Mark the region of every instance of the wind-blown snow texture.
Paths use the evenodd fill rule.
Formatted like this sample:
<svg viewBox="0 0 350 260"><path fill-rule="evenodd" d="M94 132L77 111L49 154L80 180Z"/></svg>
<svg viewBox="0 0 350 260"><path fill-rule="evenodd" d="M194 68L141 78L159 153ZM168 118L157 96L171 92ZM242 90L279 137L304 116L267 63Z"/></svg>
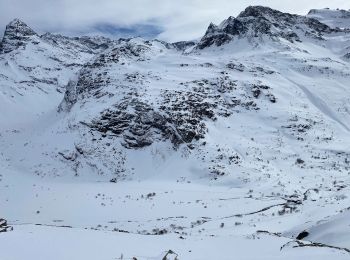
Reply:
<svg viewBox="0 0 350 260"><path fill-rule="evenodd" d="M67 37L48 33L40 36L20 20L14 20L7 26L0 48L0 259L164 259L208 259L348 259L350 251L349 185L350 163L350 33L347 11L331 10L313 10L306 16L290 15L263 6L249 7L236 18L230 17L218 25L211 24L200 41L171 43L137 38L113 40L102 37Z"/></svg>

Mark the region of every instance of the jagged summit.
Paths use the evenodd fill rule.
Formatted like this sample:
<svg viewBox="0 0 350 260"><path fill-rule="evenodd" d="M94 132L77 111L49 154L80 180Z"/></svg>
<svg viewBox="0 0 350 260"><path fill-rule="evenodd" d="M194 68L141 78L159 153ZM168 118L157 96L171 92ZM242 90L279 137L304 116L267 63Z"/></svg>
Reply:
<svg viewBox="0 0 350 260"><path fill-rule="evenodd" d="M17 28L19 30L23 29L26 30L28 34L36 34L26 23L21 20L17 18L16 18L11 21L10 21L6 27L9 28Z"/></svg>
<svg viewBox="0 0 350 260"><path fill-rule="evenodd" d="M271 8L263 6L248 6L244 11L240 13L238 17L264 17L268 16L273 17L284 15L283 14L281 11L275 10Z"/></svg>
<svg viewBox="0 0 350 260"><path fill-rule="evenodd" d="M229 42L235 38L242 38L244 37L249 39L260 38L267 36L275 40L279 38L285 39L291 42L298 41L305 37L317 39L322 39L323 34L328 34L336 31L340 29L333 29L326 25L311 17L297 15L286 13L266 7L260 6L249 6L235 18L232 16L225 20L218 26L211 24L209 26L206 33L198 45L199 50L213 45L220 46L225 43Z"/></svg>
<svg viewBox="0 0 350 260"><path fill-rule="evenodd" d="M6 27L0 48L2 53L7 53L12 51L16 49L21 46L25 45L25 43L29 41L31 37L37 35L35 31L31 29L28 25L19 19L15 18L17 19L12 20Z"/></svg>

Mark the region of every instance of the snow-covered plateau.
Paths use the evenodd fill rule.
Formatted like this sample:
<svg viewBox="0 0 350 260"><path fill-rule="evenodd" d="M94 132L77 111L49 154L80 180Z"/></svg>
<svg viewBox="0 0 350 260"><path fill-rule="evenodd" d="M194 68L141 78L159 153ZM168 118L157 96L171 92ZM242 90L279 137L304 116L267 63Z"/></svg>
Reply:
<svg viewBox="0 0 350 260"><path fill-rule="evenodd" d="M307 16L294 15L259 6L250 6L237 17L230 17L218 25L210 24L204 36L200 40L171 43L135 38L114 40L99 36L69 37L48 33L40 35L19 19L8 23L0 46L0 260L7 260L101 260L124 259L150 260L277 259L350 259L350 10L311 10Z"/></svg>

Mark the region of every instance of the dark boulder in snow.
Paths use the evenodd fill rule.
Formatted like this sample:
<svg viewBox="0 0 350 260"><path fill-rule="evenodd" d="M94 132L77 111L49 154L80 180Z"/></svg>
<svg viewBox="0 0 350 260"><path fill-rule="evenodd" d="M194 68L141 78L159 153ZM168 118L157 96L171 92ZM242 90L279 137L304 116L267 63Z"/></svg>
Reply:
<svg viewBox="0 0 350 260"><path fill-rule="evenodd" d="M5 232L11 231L13 228L7 225L7 221L4 219L0 218L0 233Z"/></svg>
<svg viewBox="0 0 350 260"><path fill-rule="evenodd" d="M302 240L308 236L309 236L309 232L305 231L302 231L301 234L300 232L296 238L298 240Z"/></svg>

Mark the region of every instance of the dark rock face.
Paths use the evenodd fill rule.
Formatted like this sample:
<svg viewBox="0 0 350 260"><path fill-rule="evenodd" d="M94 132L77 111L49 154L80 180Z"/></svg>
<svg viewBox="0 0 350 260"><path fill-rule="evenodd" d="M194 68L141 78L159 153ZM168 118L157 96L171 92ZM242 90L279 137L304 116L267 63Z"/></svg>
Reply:
<svg viewBox="0 0 350 260"><path fill-rule="evenodd" d="M7 225L7 221L4 219L0 218L0 233L5 232L12 231L13 229L12 227Z"/></svg>
<svg viewBox="0 0 350 260"><path fill-rule="evenodd" d="M309 232L305 231L304 231L300 233L299 233L297 237L295 238L298 240L302 240L308 236L309 236Z"/></svg>
<svg viewBox="0 0 350 260"><path fill-rule="evenodd" d="M323 33L329 33L338 31L338 29L331 29L328 25L324 24L313 18L306 18L305 23L307 25L313 30L314 30L321 35Z"/></svg>
<svg viewBox="0 0 350 260"><path fill-rule="evenodd" d="M1 53L7 53L12 51L24 45L31 40L31 37L37 35L30 27L23 22L17 19L15 19L7 25L5 31L3 39L1 43Z"/></svg>
<svg viewBox="0 0 350 260"><path fill-rule="evenodd" d="M211 115L207 104L201 104L193 101L192 105L197 108L196 113L193 117L182 117L176 112L176 108L170 107L164 107L162 108L165 113L157 112L149 105L134 98L131 100L126 100L105 111L101 113L101 117L94 120L88 126L97 131L123 137L122 145L127 148L140 148L151 145L154 141L169 140L176 147L183 143L191 143L193 139L198 140L204 137L206 130L205 125L201 123L200 119Z"/></svg>
<svg viewBox="0 0 350 260"><path fill-rule="evenodd" d="M196 45L196 43L192 41L182 41L173 43L172 44L177 50L182 51L186 50L188 48L192 47Z"/></svg>
<svg viewBox="0 0 350 260"><path fill-rule="evenodd" d="M100 132L104 137L109 136L123 137L122 145L127 148L132 149L142 148L148 146L157 141L165 141L169 140L175 148L182 144L190 144L204 138L207 132L206 121L215 121L219 117L227 117L233 114L233 108L239 107L249 110L258 110L256 103L250 98L243 100L236 97L234 92L236 85L229 77L224 76L213 80L199 80L181 84L188 87L188 91L168 90L162 90L159 98L151 104L141 98L142 94L136 91L128 92L128 95L120 102L116 104L111 108L101 112L100 116L89 122L82 123L95 131ZM84 89L94 96L93 92L98 90Z"/></svg>
<svg viewBox="0 0 350 260"><path fill-rule="evenodd" d="M151 49L148 46L144 45L132 44L125 42L127 43L121 44L115 48L106 52L103 52L97 56L97 58L92 62L86 64L85 67L88 68L95 68L107 66L110 63L118 63L122 62L123 59L128 59L138 61L143 61L147 58L143 55Z"/></svg>
<svg viewBox="0 0 350 260"><path fill-rule="evenodd" d="M208 79L199 79L186 82L179 81L170 89L161 87L154 92L149 93L150 85L161 80L161 75L155 75L151 72L137 71L130 71L129 66L133 67L137 64L147 65L152 54L159 52L159 44L153 47L152 42L132 42L126 40L111 48L97 55L93 61L86 64L80 71L76 82L71 81L68 85L65 97L60 107L61 111L68 111L76 103L84 104L92 100L99 99L101 103L107 102L114 105L109 105L93 117L81 122L93 136L97 131L102 138L114 140L129 149L138 149L146 147L158 142L170 142L175 149L182 144L192 147L207 134L209 123L215 121L220 117L227 117L239 112L239 110L259 110L254 93L244 86L237 86L237 81L232 78L228 72L223 71L215 77ZM272 102L277 102L267 86L257 85L260 90L260 94L265 96ZM243 71L247 69L243 64L230 64L226 68ZM271 72L257 67L256 71L267 74ZM180 64L179 69L187 70L188 64ZM196 64L193 66L212 66L212 64Z"/></svg>
<svg viewBox="0 0 350 260"><path fill-rule="evenodd" d="M47 42L55 46L59 46L59 47L87 53L94 54L106 50L109 46L113 44L113 40L103 37L99 36L95 36L89 37L90 36L74 37L69 37L58 34L46 33L39 37Z"/></svg>
<svg viewBox="0 0 350 260"><path fill-rule="evenodd" d="M220 46L231 41L236 37L252 39L263 36L267 36L273 39L283 38L291 42L297 41L301 41L301 36L306 36L318 39L322 39L322 35L338 31L341 29L333 29L315 19L302 16L285 13L267 7L257 6L251 6L242 11L237 18L230 17L224 21L218 26L211 24L209 26L206 33L197 46L197 48L202 49L213 45Z"/></svg>
<svg viewBox="0 0 350 260"><path fill-rule="evenodd" d="M93 61L88 63L84 65L80 72L79 77L76 84L76 90L77 94L86 93L90 91L99 89L101 87L108 85L110 82L110 78L106 72L103 73L101 72L96 75L95 76L94 69L100 69L108 67L112 63L118 63L122 66L127 60L140 61L144 61L148 58L144 55L150 48L144 45L139 45L126 43L111 50L109 50L98 55ZM75 97L66 97L74 101ZM66 94L70 95L72 94L67 92Z"/></svg>
<svg viewBox="0 0 350 260"><path fill-rule="evenodd" d="M76 82L71 80L66 87L66 90L63 101L61 103L58 108L58 112L60 112L64 111L68 112L76 102L77 100L76 86Z"/></svg>
<svg viewBox="0 0 350 260"><path fill-rule="evenodd" d="M217 26L211 23L208 28L206 32L204 38L203 36L201 40L197 46L197 48L202 49L213 45L220 46L231 41L233 37L234 36L227 33L226 33Z"/></svg>
<svg viewBox="0 0 350 260"><path fill-rule="evenodd" d="M104 37L93 37L83 36L81 37L74 37L75 40L86 46L90 49L95 50L103 50L108 48L112 43L113 42L109 39Z"/></svg>
<svg viewBox="0 0 350 260"><path fill-rule="evenodd" d="M117 136L122 136L124 140L123 145L127 148L141 148L152 144L156 134L167 136L169 136L173 134L167 126L167 119L163 116L156 112L147 104L134 99L130 101L126 100L123 102L114 106L114 108L103 111L100 118L92 121L91 128L103 133L107 133L108 132Z"/></svg>
<svg viewBox="0 0 350 260"><path fill-rule="evenodd" d="M277 101L276 97L271 93L268 91L270 88L269 86L263 85L253 84L252 87L252 93L254 97L255 98L259 98L261 94L263 94L268 98L271 103L276 103Z"/></svg>

